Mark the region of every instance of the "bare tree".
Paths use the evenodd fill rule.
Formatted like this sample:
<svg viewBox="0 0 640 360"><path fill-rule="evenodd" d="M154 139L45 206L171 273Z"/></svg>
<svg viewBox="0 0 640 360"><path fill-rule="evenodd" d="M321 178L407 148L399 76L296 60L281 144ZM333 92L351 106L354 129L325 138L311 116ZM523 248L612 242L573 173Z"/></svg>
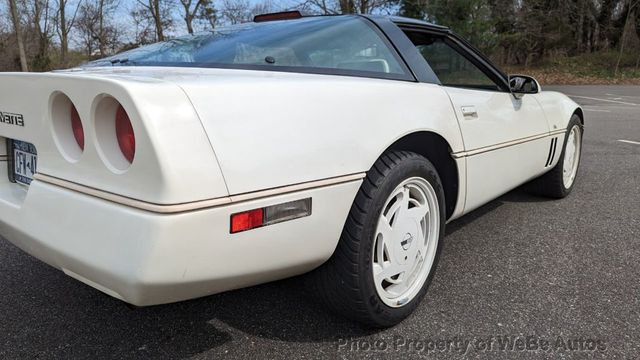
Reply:
<svg viewBox="0 0 640 360"><path fill-rule="evenodd" d="M134 42L130 44L126 47L131 48L141 45L152 43L155 39L155 26L153 20L149 18L148 13L144 8L138 8L130 11L131 21L133 25L134 33Z"/></svg>
<svg viewBox="0 0 640 360"><path fill-rule="evenodd" d="M174 3L168 0L137 0L137 2L142 9L147 11L153 23L157 41L165 41L165 30L172 26L173 20L172 22L171 11Z"/></svg>
<svg viewBox="0 0 640 360"><path fill-rule="evenodd" d="M339 4L341 13L344 14L351 14L356 12L356 6L354 0L339 0Z"/></svg>
<svg viewBox="0 0 640 360"><path fill-rule="evenodd" d="M116 26L113 25L109 15L115 12L119 4L116 0L93 0L96 2L87 2L82 5L77 22L77 27L82 36L81 41L86 50L88 55L92 56L95 50L99 50L100 56L105 56L119 45L119 32Z"/></svg>
<svg viewBox="0 0 640 360"><path fill-rule="evenodd" d="M362 14L381 13L395 13L399 10L393 7L400 3L396 0L306 0L295 7L306 12L319 13L327 15L330 14L347 14L358 13ZM407 4L406 0L403 4ZM413 4L414 0L411 1Z"/></svg>
<svg viewBox="0 0 640 360"><path fill-rule="evenodd" d="M237 24L249 21L250 13L250 5L249 1L245 0L223 0L222 7L222 13L223 21L232 24L230 25Z"/></svg>
<svg viewBox="0 0 640 360"><path fill-rule="evenodd" d="M210 0L179 0L182 6L184 11L183 15L187 28L189 34L194 34L193 25L193 20L201 13L201 9L205 7L210 6L211 2Z"/></svg>
<svg viewBox="0 0 640 360"><path fill-rule="evenodd" d="M337 1L331 0L304 0L296 4L294 4L292 8L306 14L311 14L332 15L339 14L340 10Z"/></svg>
<svg viewBox="0 0 640 360"><path fill-rule="evenodd" d="M200 7L200 10L197 16L198 20L205 23L208 28L214 29L218 20L217 12L213 5L211 1L207 5Z"/></svg>
<svg viewBox="0 0 640 360"><path fill-rule="evenodd" d="M29 23L33 25L33 31L35 36L36 46L36 51L35 56L32 62L32 67L37 71L45 71L51 69L51 59L50 55L51 40L53 36L53 32L51 23L50 8L50 4L49 0L32 0L29 13Z"/></svg>
<svg viewBox="0 0 640 360"><path fill-rule="evenodd" d="M277 11L275 6L274 5L271 1L263 1L253 5L250 12L251 13L250 20L251 22L255 15L265 14Z"/></svg>
<svg viewBox="0 0 640 360"><path fill-rule="evenodd" d="M21 30L21 26L19 12L17 5L16 0L8 0L9 4L10 12L14 31L17 41L19 52L20 63L22 72L26 72L29 71L27 61L24 42Z"/></svg>
<svg viewBox="0 0 640 360"><path fill-rule="evenodd" d="M618 56L614 72L614 77L617 77L619 70L621 61L624 51L627 29L631 15L631 14L635 14L636 8L640 4L640 0L628 0L627 5L627 10L623 27L622 28L622 33L620 41L620 47Z"/></svg>
<svg viewBox="0 0 640 360"><path fill-rule="evenodd" d="M222 17L224 22L231 24L237 24L252 21L253 17L256 15L273 12L275 8L270 1L266 1L252 5L249 0L223 0L222 7Z"/></svg>
<svg viewBox="0 0 640 360"><path fill-rule="evenodd" d="M68 16L67 9L71 5L69 0L57 0L57 12L55 18L56 28L60 41L60 60L63 65L65 64L69 45L69 35L75 24L76 18L83 0L79 0L72 8L71 17Z"/></svg>

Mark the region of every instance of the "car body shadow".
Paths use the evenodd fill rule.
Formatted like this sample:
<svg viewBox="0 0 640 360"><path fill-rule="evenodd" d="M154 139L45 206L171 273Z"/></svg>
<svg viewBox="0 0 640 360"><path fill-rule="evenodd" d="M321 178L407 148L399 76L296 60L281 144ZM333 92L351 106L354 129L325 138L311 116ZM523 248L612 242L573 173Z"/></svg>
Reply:
<svg viewBox="0 0 640 360"><path fill-rule="evenodd" d="M335 316L316 303L305 293L302 278L298 277L178 303L140 308L133 308L69 277L29 256L0 238L0 308L3 312L0 326L0 358L32 358L35 353L54 358L141 358L166 359L185 358L215 349L247 334L287 342L334 342L340 337L364 337L372 332L348 320ZM4 261L5 257L12 259L11 263Z"/></svg>
<svg viewBox="0 0 640 360"><path fill-rule="evenodd" d="M524 185L513 190L457 219L446 225L445 234L447 236L452 234L481 218L485 215L494 211L506 203L536 203L553 201L553 199L548 198L535 195L528 191L526 185Z"/></svg>

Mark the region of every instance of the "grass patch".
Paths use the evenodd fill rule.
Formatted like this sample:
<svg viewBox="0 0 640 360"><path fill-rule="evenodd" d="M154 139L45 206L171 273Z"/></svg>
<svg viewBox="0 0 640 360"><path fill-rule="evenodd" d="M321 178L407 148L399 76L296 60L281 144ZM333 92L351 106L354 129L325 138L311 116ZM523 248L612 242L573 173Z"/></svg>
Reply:
<svg viewBox="0 0 640 360"><path fill-rule="evenodd" d="M561 57L554 59L549 59L538 65L527 68L515 66L508 66L504 68L510 73L522 73L533 76L544 85L566 84L568 85L591 84L621 84L640 85L640 68L638 62L638 58L637 51L630 51L622 57L619 71L616 77L615 72L615 66L618 56L618 52L608 52L588 54L572 57Z"/></svg>

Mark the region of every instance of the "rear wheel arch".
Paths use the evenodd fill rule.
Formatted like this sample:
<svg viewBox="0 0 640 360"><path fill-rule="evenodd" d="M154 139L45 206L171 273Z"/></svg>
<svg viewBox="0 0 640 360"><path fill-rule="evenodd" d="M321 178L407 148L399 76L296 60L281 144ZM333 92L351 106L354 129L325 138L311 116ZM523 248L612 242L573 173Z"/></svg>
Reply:
<svg viewBox="0 0 640 360"><path fill-rule="evenodd" d="M440 135L436 133L427 131L421 131L408 134L399 139L386 149L383 153L390 150L407 151L413 152L425 157L434 165L441 179L445 195L446 219L450 218L453 213L458 199L459 189L459 178L458 169L455 161L451 155L451 148L448 142Z"/></svg>
<svg viewBox="0 0 640 360"><path fill-rule="evenodd" d="M582 109L581 108L577 108L574 112L573 115L577 115L580 119L581 124L584 126L584 114Z"/></svg>

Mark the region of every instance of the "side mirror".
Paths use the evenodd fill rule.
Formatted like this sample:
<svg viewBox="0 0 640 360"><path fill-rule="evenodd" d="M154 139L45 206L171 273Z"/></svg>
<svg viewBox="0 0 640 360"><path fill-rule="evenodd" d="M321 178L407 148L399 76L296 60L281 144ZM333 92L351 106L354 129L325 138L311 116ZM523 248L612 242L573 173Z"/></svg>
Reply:
<svg viewBox="0 0 640 360"><path fill-rule="evenodd" d="M537 80L532 77L524 75L509 75L509 81L510 89L515 98L520 99L526 94L536 94L541 91L541 87Z"/></svg>

